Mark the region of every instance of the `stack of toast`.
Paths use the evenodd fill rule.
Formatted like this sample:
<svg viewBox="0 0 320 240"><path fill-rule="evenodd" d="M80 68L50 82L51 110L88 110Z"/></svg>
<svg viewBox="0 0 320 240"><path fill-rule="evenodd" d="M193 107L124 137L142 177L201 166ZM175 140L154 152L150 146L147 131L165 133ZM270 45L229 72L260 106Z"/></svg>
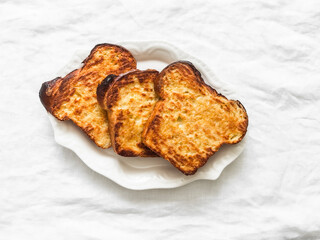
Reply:
<svg viewBox="0 0 320 240"><path fill-rule="evenodd" d="M73 71L64 77L59 77L51 81L43 83L39 93L41 101L47 111L60 120L71 120L85 132L96 145L102 148L108 148L112 145L115 152L121 156L132 157L136 156L145 157L160 156L167 160L184 174L192 175L224 144L235 144L242 140L247 130L248 122L248 117L245 109L239 101L229 100L204 82L199 71L190 62L180 61L172 63L160 72L150 69L142 71L137 69L137 63L133 55L126 49L120 46L111 44L99 44L93 48L90 54L83 62L82 67Z"/></svg>

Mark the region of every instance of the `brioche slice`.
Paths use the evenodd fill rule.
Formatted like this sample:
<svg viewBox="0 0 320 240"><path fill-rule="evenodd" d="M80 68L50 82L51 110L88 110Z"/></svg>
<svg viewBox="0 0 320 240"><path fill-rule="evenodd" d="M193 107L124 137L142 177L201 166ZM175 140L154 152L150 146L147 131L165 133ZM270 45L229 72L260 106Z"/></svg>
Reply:
<svg viewBox="0 0 320 240"><path fill-rule="evenodd" d="M93 48L90 54L83 62L83 66L71 72L63 78L59 77L51 81L43 83L39 93L41 101L46 110L58 119L63 121L70 119L78 126L101 148L107 148L111 146L110 136L109 136L107 116L106 113L99 105L96 98L96 91L98 84L110 74L120 74L136 68L136 60L129 51L120 46L109 44L99 44Z"/></svg>
<svg viewBox="0 0 320 240"><path fill-rule="evenodd" d="M208 158L218 151L222 144L232 144L237 143L242 140L246 132L248 124L248 118L245 109L239 101L230 100L218 93L204 82L198 70L189 62L182 61L173 63L166 67L160 74L155 83L155 90L160 98L146 124L144 131L142 135L143 143L153 151L164 158L186 175L192 175L202 166L207 162Z"/></svg>
<svg viewBox="0 0 320 240"><path fill-rule="evenodd" d="M155 154L142 143L141 136L143 130L146 122L150 115L158 99L154 90L154 82L159 73L155 70L147 70L143 71L135 70L119 76L110 75L101 83L97 89L97 97L101 107L107 110L108 116L110 133L112 145L115 152L120 155L128 157L139 156L143 157L156 156Z"/></svg>

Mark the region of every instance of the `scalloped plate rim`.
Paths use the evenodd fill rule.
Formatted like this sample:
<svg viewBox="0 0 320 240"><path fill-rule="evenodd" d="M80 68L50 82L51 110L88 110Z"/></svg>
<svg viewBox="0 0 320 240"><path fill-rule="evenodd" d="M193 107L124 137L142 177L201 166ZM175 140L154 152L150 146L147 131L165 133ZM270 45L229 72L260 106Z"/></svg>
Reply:
<svg viewBox="0 0 320 240"><path fill-rule="evenodd" d="M159 181L146 182L142 185L138 183L136 184L125 177L120 177L119 172L109 171L107 174L97 167L94 162L86 157L82 149L72 146L72 144L64 142L58 132L57 125L60 121L58 120L48 113L49 119L54 131L54 137L56 142L60 145L69 149L75 153L89 168L103 176L104 176L123 187L133 190L163 189L177 188L198 180L216 180L221 175L222 171L240 155L244 149L246 140L246 136L241 142L237 144L238 148L236 155L233 159L227 161L225 160L220 163L213 173L209 174L206 172L201 172L200 170L194 175L187 177L180 173L182 176L177 179L165 179L163 178ZM188 59L180 59L183 60L188 60L192 62L203 75L209 76L209 78L205 79L205 82L213 86L219 90L218 92L223 91L223 95L226 92L232 93L232 95L236 95L235 91L230 84L222 83L202 61L184 51L172 44L164 41L124 41L116 44L121 45L131 51L129 45L136 45L145 46L146 44L159 49L164 49L168 51L173 51L178 56L182 56ZM154 176L151 180L154 180L158 176Z"/></svg>

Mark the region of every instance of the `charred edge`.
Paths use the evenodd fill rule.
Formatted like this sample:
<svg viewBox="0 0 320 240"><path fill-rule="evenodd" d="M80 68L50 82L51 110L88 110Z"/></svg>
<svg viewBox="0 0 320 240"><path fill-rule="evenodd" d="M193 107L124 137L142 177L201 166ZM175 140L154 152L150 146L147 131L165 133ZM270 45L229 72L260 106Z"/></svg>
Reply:
<svg viewBox="0 0 320 240"><path fill-rule="evenodd" d="M199 81L204 83L204 81L201 75L201 74L196 68L190 61L180 60L182 61L177 61L176 63L184 64L190 66L188 67L192 67L191 68L197 77L197 78Z"/></svg>
<svg viewBox="0 0 320 240"><path fill-rule="evenodd" d="M168 160L164 158L160 152L161 151L159 151L155 148L151 146L149 148L151 152L153 152L155 155L155 157L161 157L165 159L166 160Z"/></svg>
<svg viewBox="0 0 320 240"><path fill-rule="evenodd" d="M101 107L105 109L107 107L104 104L104 102L105 96L110 86L114 83L117 76L113 74L109 74L98 86L96 92L97 96L97 100Z"/></svg>
<svg viewBox="0 0 320 240"><path fill-rule="evenodd" d="M140 143L137 144L138 147L144 149L148 150L148 149L144 144L140 142Z"/></svg>
<svg viewBox="0 0 320 240"><path fill-rule="evenodd" d="M95 46L91 51L89 55L86 59L84 59L82 63L85 65L88 60L89 62L89 60L97 50L98 48L109 47L114 47L119 49L120 51L128 53L133 60L134 60L135 65L136 67L136 61L131 52L125 48L119 45L112 44L108 43L103 43L99 44L95 45Z"/></svg>
<svg viewBox="0 0 320 240"><path fill-rule="evenodd" d="M238 100L235 101L238 106L243 109L246 114L246 116L247 116L247 112L245 108L242 103ZM248 118L249 117L247 117L247 118Z"/></svg>
<svg viewBox="0 0 320 240"><path fill-rule="evenodd" d="M139 155L142 157L155 157L159 156L155 153L149 148L141 142L136 145L140 148L141 148L141 153Z"/></svg>
<svg viewBox="0 0 320 240"><path fill-rule="evenodd" d="M196 167L191 170L187 171L183 170L181 166L178 162L183 162L183 160L177 161L171 158L166 159L176 168L185 175L192 175L196 173L194 172L196 172L198 168Z"/></svg>
<svg viewBox="0 0 320 240"><path fill-rule="evenodd" d="M204 83L207 87L209 90L209 91L218 96L227 99L225 96L219 93L212 87L206 83L205 82L202 77L201 74L191 62L187 61L178 61L181 63L187 64L191 67L200 83Z"/></svg>
<svg viewBox="0 0 320 240"><path fill-rule="evenodd" d="M139 77L138 78L140 83L148 82L149 79L152 79L153 84L155 79L159 74L160 73L156 70L152 69L148 69L144 71L141 71L141 73ZM156 76L153 76L154 75Z"/></svg>
<svg viewBox="0 0 320 240"><path fill-rule="evenodd" d="M141 70L135 69L128 71L124 73L119 74L118 77L117 82L133 73L141 72Z"/></svg>
<svg viewBox="0 0 320 240"><path fill-rule="evenodd" d="M159 155L158 155L154 152L152 150L148 150L143 152L138 156L143 157L159 157Z"/></svg>
<svg viewBox="0 0 320 240"><path fill-rule="evenodd" d="M51 88L57 81L61 79L62 78L58 77L50 81L44 82L41 87L39 93L39 97L42 104L48 112L52 113L52 107L51 96L48 96L47 94L47 90Z"/></svg>
<svg viewBox="0 0 320 240"><path fill-rule="evenodd" d="M193 169L195 170L189 171L183 171L182 169L178 168L184 175L189 176L193 175L197 172L198 168Z"/></svg>
<svg viewBox="0 0 320 240"><path fill-rule="evenodd" d="M164 71L173 66L174 65L180 64L187 65L190 67L197 77L197 78L199 81L204 83L204 81L201 75L201 74L196 68L190 61L182 60L178 61L177 61L170 64L161 71Z"/></svg>
<svg viewBox="0 0 320 240"><path fill-rule="evenodd" d="M156 94L159 97L160 101L162 98L160 94L161 91L162 81L161 81L164 69L155 79L154 82L154 90Z"/></svg>
<svg viewBox="0 0 320 240"><path fill-rule="evenodd" d="M121 156L128 157L135 157L140 155L138 154L137 154L134 152L130 150L119 150L121 151L117 151L117 154Z"/></svg>
<svg viewBox="0 0 320 240"><path fill-rule="evenodd" d="M146 80L150 73L151 74L157 74L158 76L159 72L156 70L152 69L142 70L135 69L127 72L123 73L118 76L117 81L118 82L120 83L122 81L128 81L125 79L129 77L129 76L137 74L140 83L144 82L144 80Z"/></svg>
<svg viewBox="0 0 320 240"><path fill-rule="evenodd" d="M172 63L165 68L166 69L171 66L175 64L182 64L187 65L192 69L195 74L197 79L200 84L205 84L205 85L209 91L215 95L225 98L227 100L228 100L225 96L220 93L219 93L213 88L204 81L201 74L193 64L189 61L188 61L183 60L179 61Z"/></svg>
<svg viewBox="0 0 320 240"><path fill-rule="evenodd" d="M120 155L121 150L120 147L119 143L118 143L117 139L119 136L119 130L123 124L122 122L117 122L113 127L113 123L112 125L111 120L109 120L109 125L111 141L113 148L116 153ZM109 117L109 113L108 111L108 115Z"/></svg>
<svg viewBox="0 0 320 240"><path fill-rule="evenodd" d="M205 165L208 161L216 152L211 150L210 152L206 154L206 157L201 159L201 156L195 157L196 160L197 158L200 162L200 164L194 167L192 170L184 171L177 162L172 159L167 159L171 164L184 174L188 176L190 175L194 175L197 171L197 170ZM218 149L220 148L222 144L218 147ZM184 161L180 161L178 162L182 162Z"/></svg>
<svg viewBox="0 0 320 240"><path fill-rule="evenodd" d="M197 80L200 84L205 84L204 80L202 78L201 74L195 67L191 62L183 60L180 61L177 61L170 64L163 69L158 76L155 81L155 91L157 95L159 95L160 98L162 98L161 93L161 89L163 85L162 80L163 76L168 69L176 65L182 64L180 65L185 65L189 66L195 75Z"/></svg>
<svg viewBox="0 0 320 240"><path fill-rule="evenodd" d="M247 112L245 108L239 100L237 100L235 101L238 106L242 109L243 109L243 110L245 114L245 118L244 127L243 125L244 130L242 135L238 142L235 143L237 143L241 141L244 137L246 134L249 123L248 116Z"/></svg>
<svg viewBox="0 0 320 240"><path fill-rule="evenodd" d="M220 97L221 97L229 101L229 99L222 94L217 92L214 88L207 84L205 84L205 85L210 92L214 95Z"/></svg>

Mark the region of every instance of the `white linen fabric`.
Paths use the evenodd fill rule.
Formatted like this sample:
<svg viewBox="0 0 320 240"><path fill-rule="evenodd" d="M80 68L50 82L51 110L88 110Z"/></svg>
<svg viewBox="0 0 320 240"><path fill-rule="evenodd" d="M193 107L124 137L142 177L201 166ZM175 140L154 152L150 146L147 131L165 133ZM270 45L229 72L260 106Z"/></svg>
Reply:
<svg viewBox="0 0 320 240"><path fill-rule="evenodd" d="M320 1L311 1L164 1L82 1L26 1L0 1L0 79L1 83L0 94L0 239L229 239L320 239L320 27ZM225 170L217 181L198 181L176 189L135 191L126 189L89 169L75 154L55 143L51 126L46 112L39 101L38 92L42 82L53 79L56 71L63 67L77 49L91 49L96 43L127 41L130 40L162 40L170 42L205 62L215 73L220 80L233 85L240 92L239 99L247 109L249 117L249 126L246 150Z"/></svg>

